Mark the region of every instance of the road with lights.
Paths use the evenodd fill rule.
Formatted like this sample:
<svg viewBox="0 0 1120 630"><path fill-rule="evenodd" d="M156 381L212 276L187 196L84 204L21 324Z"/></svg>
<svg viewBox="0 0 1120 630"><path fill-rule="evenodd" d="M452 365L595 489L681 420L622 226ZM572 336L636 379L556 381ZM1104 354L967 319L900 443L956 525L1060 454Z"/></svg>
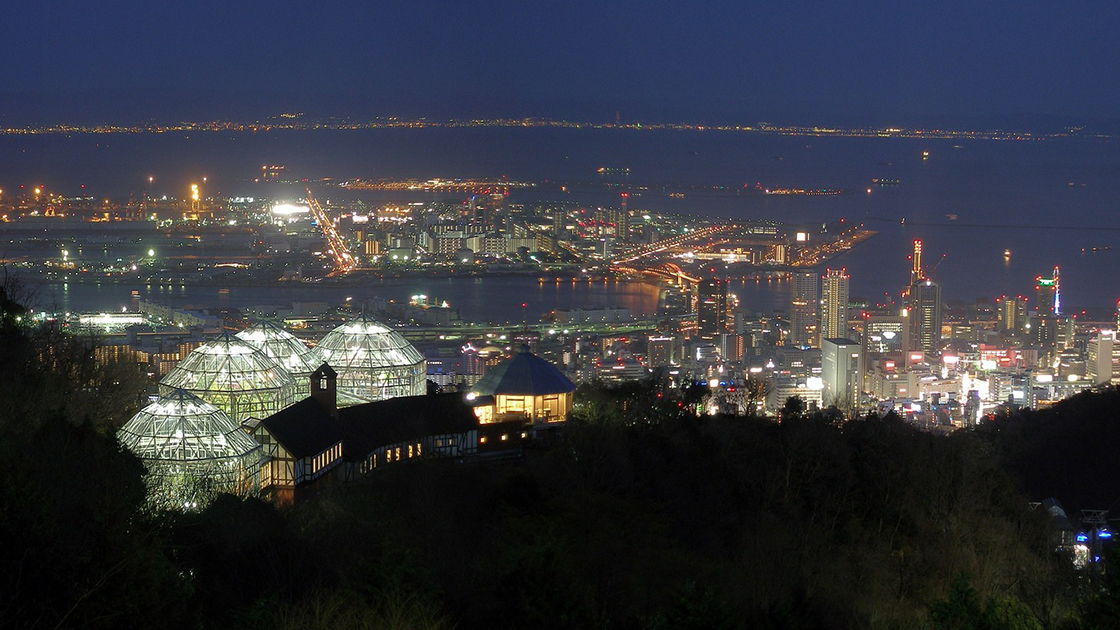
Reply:
<svg viewBox="0 0 1120 630"><path fill-rule="evenodd" d="M333 223L324 210L312 195L310 188L307 188L307 200L312 214L327 240L330 251L336 268L332 275L346 274L354 270L357 266L357 262Z"/></svg>

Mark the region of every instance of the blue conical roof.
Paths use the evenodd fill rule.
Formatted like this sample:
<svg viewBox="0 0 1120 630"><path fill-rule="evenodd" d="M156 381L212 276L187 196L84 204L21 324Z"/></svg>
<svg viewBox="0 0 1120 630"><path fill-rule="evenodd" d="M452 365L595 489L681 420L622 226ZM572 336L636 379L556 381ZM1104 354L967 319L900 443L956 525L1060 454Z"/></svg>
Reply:
<svg viewBox="0 0 1120 630"><path fill-rule="evenodd" d="M503 395L540 395L566 393L575 390L575 385L552 364L529 352L527 347L523 346L520 352L507 361L491 369L470 391L480 396Z"/></svg>

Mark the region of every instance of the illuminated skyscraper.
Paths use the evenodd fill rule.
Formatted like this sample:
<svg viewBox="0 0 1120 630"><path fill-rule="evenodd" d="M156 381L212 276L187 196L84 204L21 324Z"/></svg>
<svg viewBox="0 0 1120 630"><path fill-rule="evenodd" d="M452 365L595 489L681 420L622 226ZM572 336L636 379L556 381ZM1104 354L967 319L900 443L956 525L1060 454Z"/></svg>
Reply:
<svg viewBox="0 0 1120 630"><path fill-rule="evenodd" d="M1000 331L1009 334L1020 334L1023 330L1025 324L1027 320L1027 312L1028 300L1022 296L1014 297L1004 296L998 299L998 319Z"/></svg>
<svg viewBox="0 0 1120 630"><path fill-rule="evenodd" d="M1068 316L1057 318L1057 325L1055 345L1057 351L1074 348L1076 344L1076 321L1075 317Z"/></svg>
<svg viewBox="0 0 1120 630"><path fill-rule="evenodd" d="M1086 365L1086 377L1095 384L1100 385L1115 382L1120 376L1120 344L1116 344L1116 331L1100 330L1096 336L1088 341L1086 352L1087 356Z"/></svg>
<svg viewBox="0 0 1120 630"><path fill-rule="evenodd" d="M913 241L913 248L912 263L910 279L910 285L912 286L922 280L924 276L921 265L922 246L922 242L919 238Z"/></svg>
<svg viewBox="0 0 1120 630"><path fill-rule="evenodd" d="M567 215L567 211L562 207L557 207L552 210L553 230L555 238L562 240L566 238L566 231L565 231Z"/></svg>
<svg viewBox="0 0 1120 630"><path fill-rule="evenodd" d="M941 339L942 310L940 286L931 280L926 279L918 282L910 288L911 320L913 328L912 340L916 348L928 352L939 350Z"/></svg>
<svg viewBox="0 0 1120 630"><path fill-rule="evenodd" d="M721 333L727 332L727 286L724 280L717 278L710 278L700 282L697 305L697 316L699 337L704 340L713 341L717 339Z"/></svg>
<svg viewBox="0 0 1120 630"><path fill-rule="evenodd" d="M621 241L625 242L629 240L629 229L630 217L628 209L628 203L629 193L624 191L621 195L621 208L614 220L616 227L616 237Z"/></svg>
<svg viewBox="0 0 1120 630"><path fill-rule="evenodd" d="M911 326L908 311L901 315L873 315L865 317L863 327L863 345L865 358L887 354L904 355L910 351L910 342Z"/></svg>
<svg viewBox="0 0 1120 630"><path fill-rule="evenodd" d="M821 376L824 386L823 396L825 405L833 405L848 413L857 412L863 383L862 362L862 350L860 344L845 338L823 338L821 346Z"/></svg>
<svg viewBox="0 0 1120 630"><path fill-rule="evenodd" d="M790 291L790 304L791 340L794 345L805 345L816 346L818 342L818 312L819 300L818 277L814 271L795 271L792 275L792 279Z"/></svg>
<svg viewBox="0 0 1120 630"><path fill-rule="evenodd" d="M1036 282L1035 309L1039 314L1046 315L1055 315L1060 314L1060 300L1059 269L1056 265L1052 277L1046 277L1040 276L1036 277Z"/></svg>
<svg viewBox="0 0 1120 630"><path fill-rule="evenodd" d="M1040 313L1031 319L1031 334L1034 344L1039 348L1040 359L1047 364L1057 347L1059 324L1059 318L1047 313Z"/></svg>
<svg viewBox="0 0 1120 630"><path fill-rule="evenodd" d="M844 269L836 270L828 269L822 279L821 298L821 318L820 335L821 339L830 338L847 338L847 331L849 296L849 277Z"/></svg>
<svg viewBox="0 0 1120 630"><path fill-rule="evenodd" d="M1053 271L1054 291L1054 315L1061 315L1060 283L1060 277L1059 268L1056 264Z"/></svg>

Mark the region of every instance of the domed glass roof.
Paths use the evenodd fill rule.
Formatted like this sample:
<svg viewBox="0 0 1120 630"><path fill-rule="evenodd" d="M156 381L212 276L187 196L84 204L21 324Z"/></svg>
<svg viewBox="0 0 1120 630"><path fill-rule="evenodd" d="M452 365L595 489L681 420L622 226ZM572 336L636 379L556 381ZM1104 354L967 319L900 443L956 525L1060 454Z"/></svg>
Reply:
<svg viewBox="0 0 1120 630"><path fill-rule="evenodd" d="M118 431L118 438L125 447L142 459L187 462L243 456L259 449L260 445L230 419L228 415L215 406L182 389L178 389L143 408Z"/></svg>
<svg viewBox="0 0 1120 630"><path fill-rule="evenodd" d="M399 396L420 395L426 393L426 370L424 357L402 335L385 325L362 314L339 326L323 337L316 348L319 357L338 372L337 384L340 400L373 401Z"/></svg>
<svg viewBox="0 0 1120 630"><path fill-rule="evenodd" d="M269 322L262 321L236 334L237 338L247 343L275 361L294 377L308 375L316 369L322 362L317 353L306 345L293 334L281 327Z"/></svg>
<svg viewBox="0 0 1120 630"><path fill-rule="evenodd" d="M225 412L184 390L177 389L140 410L117 434L120 443L143 461L148 471L148 481L151 500L165 505L194 508L210 499L216 492L257 493L259 484L260 445L240 428Z"/></svg>
<svg viewBox="0 0 1120 630"><path fill-rule="evenodd" d="M179 362L160 382L160 393L166 396L174 389L184 389L222 409L238 424L252 418L261 419L295 402L296 385L291 375L273 360L247 343L228 333L224 333L217 338L197 348Z"/></svg>
<svg viewBox="0 0 1120 630"><path fill-rule="evenodd" d="M424 357L399 333L379 322L361 314L350 321L337 327L326 335L315 347L321 358L340 373L349 368L374 368L411 365L424 361Z"/></svg>

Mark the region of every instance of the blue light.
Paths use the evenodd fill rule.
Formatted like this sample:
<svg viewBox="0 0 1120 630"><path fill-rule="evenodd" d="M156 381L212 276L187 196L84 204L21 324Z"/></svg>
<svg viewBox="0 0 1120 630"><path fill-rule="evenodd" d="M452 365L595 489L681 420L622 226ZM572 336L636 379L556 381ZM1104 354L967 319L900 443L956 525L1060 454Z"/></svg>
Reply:
<svg viewBox="0 0 1120 630"><path fill-rule="evenodd" d="M1098 532L1098 538L1103 539L1108 539L1112 537L1112 534L1107 530L1102 530Z"/></svg>
<svg viewBox="0 0 1120 630"><path fill-rule="evenodd" d="M1085 542L1088 540L1088 536L1086 534L1082 533L1078 533L1076 538L1077 542Z"/></svg>

